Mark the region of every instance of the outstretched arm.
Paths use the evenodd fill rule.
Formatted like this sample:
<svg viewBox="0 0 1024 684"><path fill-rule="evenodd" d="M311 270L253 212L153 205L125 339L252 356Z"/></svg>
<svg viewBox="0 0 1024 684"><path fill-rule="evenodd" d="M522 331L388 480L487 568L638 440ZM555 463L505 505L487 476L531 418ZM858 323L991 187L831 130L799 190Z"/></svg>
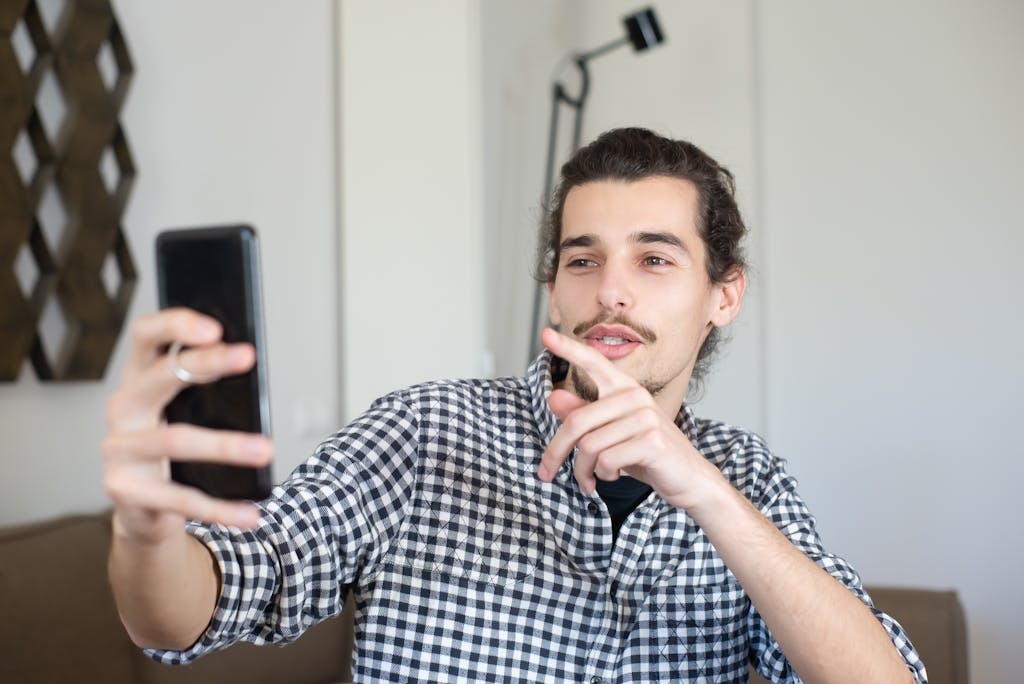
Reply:
<svg viewBox="0 0 1024 684"><path fill-rule="evenodd" d="M167 425L162 418L164 406L185 386L173 373L169 359L160 351L175 340L193 348L180 355L181 364L202 375L222 376L244 372L256 361L252 346L221 344L221 327L214 321L189 310L175 309L139 318L133 326L132 352L122 378L122 387L107 402L108 434L104 442L104 485L113 504L113 534L108 570L118 610L131 638L141 647L186 648L198 639L210 621L220 592L218 570L208 549L185 532L185 520L190 518L247 528L256 527L260 513L253 504L215 500L192 488L170 482L170 460L207 461L258 467L270 461L272 448L266 437L203 429L185 425Z"/></svg>

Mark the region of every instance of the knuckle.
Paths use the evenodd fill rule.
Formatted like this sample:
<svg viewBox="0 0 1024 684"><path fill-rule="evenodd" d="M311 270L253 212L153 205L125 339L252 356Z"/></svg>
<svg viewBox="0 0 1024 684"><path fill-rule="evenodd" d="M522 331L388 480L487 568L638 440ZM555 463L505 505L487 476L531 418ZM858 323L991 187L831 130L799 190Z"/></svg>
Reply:
<svg viewBox="0 0 1024 684"><path fill-rule="evenodd" d="M542 455L541 462L543 464L551 470L555 470L560 466L562 462L554 452L547 451Z"/></svg>
<svg viewBox="0 0 1024 684"><path fill-rule="evenodd" d="M181 492L180 504L183 513L189 516L197 519L209 521L217 518L218 508L217 502L212 498L193 488L188 488Z"/></svg>
<svg viewBox="0 0 1024 684"><path fill-rule="evenodd" d="M652 406L646 406L640 411L639 416L645 426L650 427L656 426L659 422L660 417L657 409Z"/></svg>
<svg viewBox="0 0 1024 684"><path fill-rule="evenodd" d="M155 315L152 312L147 314L143 314L134 319L133 320L130 327L132 337L137 340L141 340L147 338L147 332Z"/></svg>
<svg viewBox="0 0 1024 684"><path fill-rule="evenodd" d="M650 392L643 386L638 385L630 388L628 391L631 399L640 402L645 402L652 398Z"/></svg>
<svg viewBox="0 0 1024 684"><path fill-rule="evenodd" d="M235 435L225 433L218 435L217 444L217 455L222 458L233 460L241 460L239 456L243 450L245 436Z"/></svg>
<svg viewBox="0 0 1024 684"><path fill-rule="evenodd" d="M105 492L110 500L114 502L120 502L126 499L128 491L128 486L125 478L109 475L104 478L103 484Z"/></svg>
<svg viewBox="0 0 1024 684"><path fill-rule="evenodd" d="M106 403L105 410L105 417L108 427L115 425L123 414L124 399L122 391L118 391L109 397Z"/></svg>
<svg viewBox="0 0 1024 684"><path fill-rule="evenodd" d="M185 448L187 440L187 434L184 427L177 425L169 425L160 430L160 443L162 451L167 454L178 454Z"/></svg>
<svg viewBox="0 0 1024 684"><path fill-rule="evenodd" d="M618 479L618 469L611 465L600 462L595 470L596 476L602 480L609 482L614 481Z"/></svg>
<svg viewBox="0 0 1024 684"><path fill-rule="evenodd" d="M610 473L617 473L619 467L618 460L612 452L607 452L598 459L598 464L601 471L607 474Z"/></svg>
<svg viewBox="0 0 1024 684"><path fill-rule="evenodd" d="M101 452L107 462L120 454L122 450L123 439L118 435L113 433L107 435L103 440L101 444Z"/></svg>
<svg viewBox="0 0 1024 684"><path fill-rule="evenodd" d="M164 326L164 317L167 315L162 311L143 313L133 320L131 327L132 338L138 343L150 345L155 344L155 338L159 335L158 331Z"/></svg>

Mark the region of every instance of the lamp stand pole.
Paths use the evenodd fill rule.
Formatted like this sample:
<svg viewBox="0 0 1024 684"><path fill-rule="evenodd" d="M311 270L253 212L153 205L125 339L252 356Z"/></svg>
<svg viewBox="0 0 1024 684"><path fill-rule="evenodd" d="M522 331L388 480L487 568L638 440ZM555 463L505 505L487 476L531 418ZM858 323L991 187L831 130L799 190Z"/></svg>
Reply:
<svg viewBox="0 0 1024 684"><path fill-rule="evenodd" d="M572 62L577 67L580 77L580 91L574 98L560 81L554 81L552 88L552 101L543 197L545 202L550 202L554 184L558 145L559 115L562 103L574 109L572 141L572 153L579 148L581 140L583 113L590 87L588 65L589 61L623 45L631 43L636 51L645 50L664 41L664 36L652 9L648 8L630 14L623 19L627 35L585 53L573 56ZM540 328L547 324L547 315L543 312L544 284L538 283L535 289L530 336L528 343L528 364L540 351Z"/></svg>

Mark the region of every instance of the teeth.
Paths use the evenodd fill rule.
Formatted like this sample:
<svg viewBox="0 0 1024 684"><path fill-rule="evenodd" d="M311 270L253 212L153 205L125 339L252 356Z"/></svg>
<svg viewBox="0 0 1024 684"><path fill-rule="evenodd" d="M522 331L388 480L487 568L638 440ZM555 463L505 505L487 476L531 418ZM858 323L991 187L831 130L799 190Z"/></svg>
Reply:
<svg viewBox="0 0 1024 684"><path fill-rule="evenodd" d="M624 344L628 342L628 340L622 338L614 337L602 337L598 340L605 344L615 346Z"/></svg>

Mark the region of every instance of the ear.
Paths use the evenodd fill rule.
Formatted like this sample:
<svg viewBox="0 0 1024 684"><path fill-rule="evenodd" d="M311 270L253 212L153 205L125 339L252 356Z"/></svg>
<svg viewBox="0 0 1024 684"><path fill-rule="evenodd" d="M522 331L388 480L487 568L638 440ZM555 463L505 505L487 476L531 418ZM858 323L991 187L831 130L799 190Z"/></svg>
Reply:
<svg viewBox="0 0 1024 684"><path fill-rule="evenodd" d="M723 282L712 284L712 308L710 322L716 327L724 327L730 324L739 314L747 283L745 273L742 269L734 268Z"/></svg>
<svg viewBox="0 0 1024 684"><path fill-rule="evenodd" d="M556 307L554 297L553 295L554 281L552 280L545 283L548 291L548 299L549 319L552 324L556 326L560 324L561 320L560 314Z"/></svg>

